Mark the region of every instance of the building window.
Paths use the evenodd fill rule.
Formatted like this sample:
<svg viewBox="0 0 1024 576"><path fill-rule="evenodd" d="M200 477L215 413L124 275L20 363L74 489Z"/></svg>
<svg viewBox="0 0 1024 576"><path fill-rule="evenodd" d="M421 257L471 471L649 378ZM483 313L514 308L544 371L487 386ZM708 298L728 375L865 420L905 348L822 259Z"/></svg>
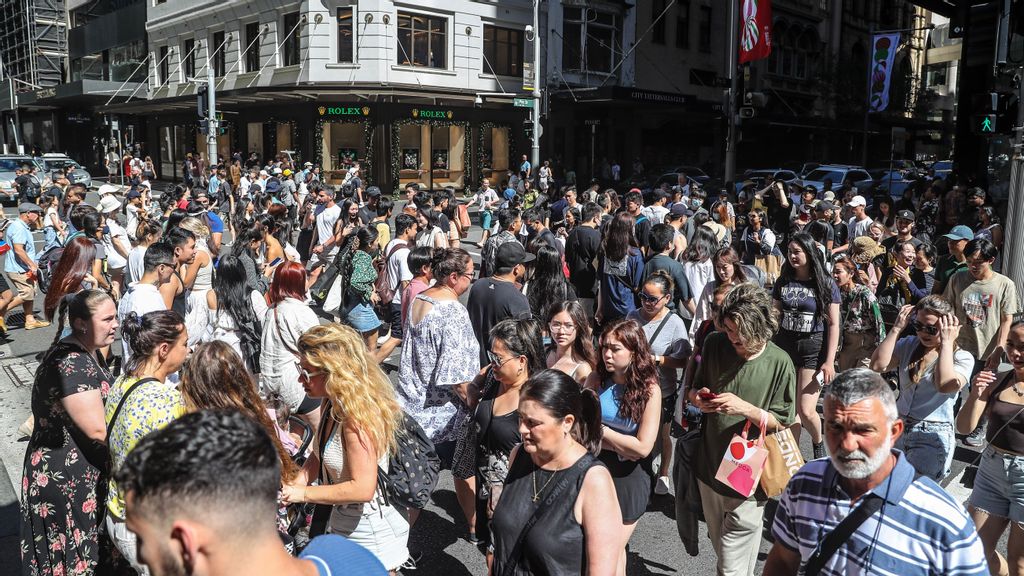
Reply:
<svg viewBox="0 0 1024 576"><path fill-rule="evenodd" d="M167 82L169 78L169 46L161 46L159 49L159 57L158 62L159 62L157 78L157 85L161 86Z"/></svg>
<svg viewBox="0 0 1024 576"><path fill-rule="evenodd" d="M213 67L215 77L220 77L224 76L226 68L226 61L225 54L226 50L225 41L225 31L214 32L212 39L212 47L214 51L211 64Z"/></svg>
<svg viewBox="0 0 1024 576"><path fill-rule="evenodd" d="M245 52L244 56L245 66L245 72L257 72L260 67L260 52L261 48L260 35L260 22L253 22L245 25Z"/></svg>
<svg viewBox="0 0 1024 576"><path fill-rule="evenodd" d="M483 33L484 59L482 66L483 73L505 76L517 76L521 75L524 53L524 34L523 30L517 30L485 25Z"/></svg>
<svg viewBox="0 0 1024 576"><path fill-rule="evenodd" d="M678 5L678 12L676 26L676 37L675 39L676 47L685 50L689 50L690 46L690 8L688 0L682 0Z"/></svg>
<svg viewBox="0 0 1024 576"><path fill-rule="evenodd" d="M337 9L338 41L338 63L352 63L355 61L354 54L354 25L353 10L350 6Z"/></svg>
<svg viewBox="0 0 1024 576"><path fill-rule="evenodd" d="M710 53L712 41L712 10L710 6L699 6L699 34L698 47L701 52Z"/></svg>
<svg viewBox="0 0 1024 576"><path fill-rule="evenodd" d="M563 35L563 69L567 71L583 71L605 73L611 73L620 58L621 33L619 19L615 14L589 9L565 7L563 11L564 16Z"/></svg>
<svg viewBox="0 0 1024 576"><path fill-rule="evenodd" d="M447 26L447 19L441 17L399 12L398 16L397 61L400 65L436 68L447 68L446 52L447 44L446 32Z"/></svg>
<svg viewBox="0 0 1024 576"><path fill-rule="evenodd" d="M666 21L662 13L665 11L667 0L653 0L651 3L652 12L651 13L651 33L652 43L664 45L666 42Z"/></svg>
<svg viewBox="0 0 1024 576"><path fill-rule="evenodd" d="M184 82L188 82L195 77L195 39L189 39L184 41L182 48L182 56L183 60L182 69L184 76Z"/></svg>
<svg viewBox="0 0 1024 576"><path fill-rule="evenodd" d="M140 64L146 59L146 52L145 41L139 40L109 49L109 81L122 82L126 81L142 83L147 81L148 73L147 67Z"/></svg>
<svg viewBox="0 0 1024 576"><path fill-rule="evenodd" d="M300 16L298 12L284 15L283 22L283 26L281 31L283 43L282 62L282 66L292 66L299 65L300 43L300 31L298 27Z"/></svg>

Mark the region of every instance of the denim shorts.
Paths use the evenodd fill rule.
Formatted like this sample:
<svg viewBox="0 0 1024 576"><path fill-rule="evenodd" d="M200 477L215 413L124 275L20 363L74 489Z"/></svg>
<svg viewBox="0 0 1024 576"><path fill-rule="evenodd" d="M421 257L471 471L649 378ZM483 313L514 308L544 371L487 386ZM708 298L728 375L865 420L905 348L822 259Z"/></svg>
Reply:
<svg viewBox="0 0 1024 576"><path fill-rule="evenodd" d="M784 330L780 330L773 339L773 342L789 355L797 369L807 369L818 370L823 366L826 355L824 340L824 332L803 333Z"/></svg>
<svg viewBox="0 0 1024 576"><path fill-rule="evenodd" d="M974 483L973 491L968 499L968 505L992 515L1005 518L1018 523L1024 522L1024 456L1017 456L1001 452L989 446L982 454Z"/></svg>
<svg viewBox="0 0 1024 576"><path fill-rule="evenodd" d="M952 423L943 422L921 421L906 417L902 417L906 424L905 430L894 446L898 449L903 450L907 459L919 473L930 478L936 482L940 482L943 478L949 474L952 461L955 442L954 432Z"/></svg>

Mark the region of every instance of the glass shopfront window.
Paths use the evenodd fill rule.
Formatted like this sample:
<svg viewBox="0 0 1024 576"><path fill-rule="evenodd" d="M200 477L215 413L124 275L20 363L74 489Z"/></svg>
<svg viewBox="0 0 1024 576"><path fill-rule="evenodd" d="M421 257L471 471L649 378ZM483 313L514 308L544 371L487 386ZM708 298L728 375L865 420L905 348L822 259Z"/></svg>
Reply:
<svg viewBox="0 0 1024 576"><path fill-rule="evenodd" d="M118 81L145 82L148 72L147 67L139 65L146 59L146 45L144 41L140 40L110 49L109 64L109 77L111 81Z"/></svg>
<svg viewBox="0 0 1024 576"><path fill-rule="evenodd" d="M491 180L492 187L497 187L505 175L510 165L510 129L506 127L482 127L481 131L482 145L482 156L478 158L480 178L487 178Z"/></svg>
<svg viewBox="0 0 1024 576"><path fill-rule="evenodd" d="M411 182L418 182L426 185L431 189L437 190L450 186L460 190L466 186L466 167L465 163L466 127L461 125L439 125L431 123L405 124L399 127L399 188Z"/></svg>
<svg viewBox="0 0 1024 576"><path fill-rule="evenodd" d="M348 170L354 163L359 162L364 175L368 173L370 167L366 165L366 155L365 136L366 126L365 122L325 122L323 126L321 154L320 163L325 172L325 179L328 184L341 185Z"/></svg>

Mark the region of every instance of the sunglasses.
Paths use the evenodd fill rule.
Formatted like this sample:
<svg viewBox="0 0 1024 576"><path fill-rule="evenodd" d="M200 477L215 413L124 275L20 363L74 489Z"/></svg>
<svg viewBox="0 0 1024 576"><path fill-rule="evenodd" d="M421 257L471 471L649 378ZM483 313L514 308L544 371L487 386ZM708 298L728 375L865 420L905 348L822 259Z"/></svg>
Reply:
<svg viewBox="0 0 1024 576"><path fill-rule="evenodd" d="M937 335L939 332L939 327L936 325L929 325L921 324L920 322L914 321L912 324L913 329L917 332L922 332L929 335Z"/></svg>
<svg viewBox="0 0 1024 576"><path fill-rule="evenodd" d="M487 351L487 356L492 365L499 369L506 363L514 359L518 358L518 356L512 356L505 359L501 359L498 355L491 351Z"/></svg>
<svg viewBox="0 0 1024 576"><path fill-rule="evenodd" d="M655 296L648 294L645 292L640 292L639 296L642 302L652 304L656 303L665 297L665 295L661 296Z"/></svg>
<svg viewBox="0 0 1024 576"><path fill-rule="evenodd" d="M310 382L313 378L322 374L322 372L310 372L303 368L300 363L294 363L299 373L300 380L304 380Z"/></svg>

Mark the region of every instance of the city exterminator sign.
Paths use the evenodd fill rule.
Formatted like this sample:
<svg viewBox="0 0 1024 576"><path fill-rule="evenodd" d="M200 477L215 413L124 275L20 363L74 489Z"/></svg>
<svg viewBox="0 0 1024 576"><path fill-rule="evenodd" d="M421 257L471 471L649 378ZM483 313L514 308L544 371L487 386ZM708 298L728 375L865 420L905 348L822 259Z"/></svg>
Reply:
<svg viewBox="0 0 1024 576"><path fill-rule="evenodd" d="M371 110L368 106L358 107L339 107L319 106L317 110L321 116L368 116Z"/></svg>

